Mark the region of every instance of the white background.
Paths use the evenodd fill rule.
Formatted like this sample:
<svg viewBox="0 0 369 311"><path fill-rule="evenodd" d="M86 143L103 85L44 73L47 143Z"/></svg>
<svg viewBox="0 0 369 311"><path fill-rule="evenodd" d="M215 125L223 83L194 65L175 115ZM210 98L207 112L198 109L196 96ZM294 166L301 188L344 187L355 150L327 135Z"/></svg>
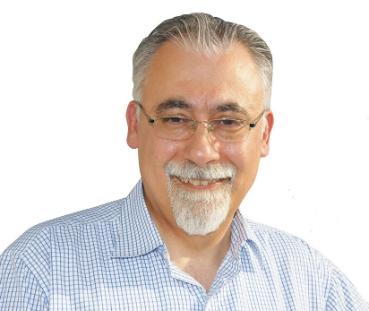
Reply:
<svg viewBox="0 0 369 311"><path fill-rule="evenodd" d="M0 252L32 225L52 218L124 197L139 179L136 151L126 147L125 107L131 98L131 55L141 39L164 19L187 12L205 11L229 20L244 24L255 30L267 41L273 52L275 67L272 105L276 120L270 156L262 161L257 180L242 206L243 213L251 219L280 228L303 238L333 261L356 285L365 298L369 301L369 228L368 224L369 208L368 186L369 164L369 46L368 39L369 21L364 1L204 1L84 1L30 1L4 0L0 6Z"/></svg>

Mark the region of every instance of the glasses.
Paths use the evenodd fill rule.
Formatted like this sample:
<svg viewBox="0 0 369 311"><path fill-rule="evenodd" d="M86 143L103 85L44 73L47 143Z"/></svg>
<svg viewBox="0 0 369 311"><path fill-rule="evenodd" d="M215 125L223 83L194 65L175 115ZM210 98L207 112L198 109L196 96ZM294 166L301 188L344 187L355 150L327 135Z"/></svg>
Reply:
<svg viewBox="0 0 369 311"><path fill-rule="evenodd" d="M265 111L264 109L256 118L253 122L249 122L248 120L229 117L200 121L180 115L175 115L177 114L152 117L145 110L141 103L135 102L145 115L149 123L153 128L157 137L175 141L179 141L189 139L194 134L200 123L202 123L206 126L208 133L212 133L213 136L219 140L225 142L234 142L241 141L246 139L250 130L255 127L262 117Z"/></svg>

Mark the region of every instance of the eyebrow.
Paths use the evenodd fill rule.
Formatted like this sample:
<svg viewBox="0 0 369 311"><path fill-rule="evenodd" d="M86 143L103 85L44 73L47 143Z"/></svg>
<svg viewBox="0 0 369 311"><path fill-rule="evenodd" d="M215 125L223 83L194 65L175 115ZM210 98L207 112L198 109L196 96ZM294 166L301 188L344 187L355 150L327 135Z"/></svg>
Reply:
<svg viewBox="0 0 369 311"><path fill-rule="evenodd" d="M182 109L189 110L191 107L191 105L183 100L177 99L169 99L159 104L156 108L155 112L158 114L164 111L177 108L178 109Z"/></svg>
<svg viewBox="0 0 369 311"><path fill-rule="evenodd" d="M243 114L248 117L249 115L249 114L246 109L245 109L238 104L236 103L230 102L232 103L226 103L218 105L215 109L218 112L226 112L230 111L231 112L235 112Z"/></svg>
<svg viewBox="0 0 369 311"><path fill-rule="evenodd" d="M155 110L156 114L159 114L165 111L172 109L179 109L190 110L192 106L192 105L184 100L180 99L168 99L158 105ZM220 104L213 109L218 112L233 112L240 113L246 116L247 117L249 117L249 112L248 114L247 110L242 107L237 103L233 102L229 102L221 104Z"/></svg>

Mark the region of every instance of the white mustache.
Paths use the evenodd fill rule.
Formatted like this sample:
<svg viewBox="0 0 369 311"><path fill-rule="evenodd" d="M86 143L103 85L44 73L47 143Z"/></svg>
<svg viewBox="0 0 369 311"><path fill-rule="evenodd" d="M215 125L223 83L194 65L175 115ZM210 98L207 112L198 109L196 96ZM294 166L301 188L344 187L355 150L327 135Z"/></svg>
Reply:
<svg viewBox="0 0 369 311"><path fill-rule="evenodd" d="M203 180L210 179L229 179L233 180L236 174L236 169L233 165L227 164L212 164L205 167L201 167L189 161L182 163L177 163L171 160L165 167L165 172L168 177L174 176L183 179L199 179Z"/></svg>

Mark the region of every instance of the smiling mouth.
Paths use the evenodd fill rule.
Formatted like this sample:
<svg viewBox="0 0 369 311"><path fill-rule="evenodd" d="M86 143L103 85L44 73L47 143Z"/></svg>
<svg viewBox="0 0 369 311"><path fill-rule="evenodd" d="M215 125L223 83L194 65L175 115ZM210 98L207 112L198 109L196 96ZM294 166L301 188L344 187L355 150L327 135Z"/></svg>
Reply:
<svg viewBox="0 0 369 311"><path fill-rule="evenodd" d="M211 179L195 179L183 178L176 176L172 176L174 179L184 184L191 186L197 186L195 187L202 186L204 187L214 185L218 183L229 182L231 181L231 178L227 178Z"/></svg>

